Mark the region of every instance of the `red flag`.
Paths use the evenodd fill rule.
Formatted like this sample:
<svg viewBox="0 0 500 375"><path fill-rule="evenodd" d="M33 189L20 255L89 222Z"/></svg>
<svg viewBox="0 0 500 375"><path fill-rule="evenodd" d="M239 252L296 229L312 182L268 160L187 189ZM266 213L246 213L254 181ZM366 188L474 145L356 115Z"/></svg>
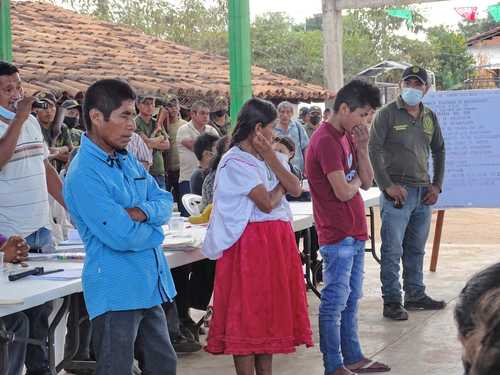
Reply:
<svg viewBox="0 0 500 375"><path fill-rule="evenodd" d="M454 8L457 13L464 18L469 21L476 21L477 17L477 12L478 8L477 6L475 7L460 7Z"/></svg>

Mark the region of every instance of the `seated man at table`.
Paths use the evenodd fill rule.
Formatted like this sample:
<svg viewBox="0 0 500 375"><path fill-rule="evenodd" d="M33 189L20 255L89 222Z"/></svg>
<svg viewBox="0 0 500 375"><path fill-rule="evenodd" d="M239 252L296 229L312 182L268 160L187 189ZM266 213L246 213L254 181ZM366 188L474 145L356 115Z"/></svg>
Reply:
<svg viewBox="0 0 500 375"><path fill-rule="evenodd" d="M142 372L152 375L176 375L176 356L169 339L166 319L160 304L172 300L176 293L169 267L161 247L164 237L162 226L170 217L173 203L171 194L159 188L155 180L134 157L128 155L125 149L135 129L134 116L135 93L129 85L121 80L105 79L96 82L88 88L84 98L83 117L87 132L82 137L80 151L71 164L64 185L64 196L70 214L85 244L86 256L82 280L85 301L92 324L93 344L97 362L96 375L131 375L135 354Z"/></svg>
<svg viewBox="0 0 500 375"><path fill-rule="evenodd" d="M199 163L198 167L191 176L190 183L191 194L202 195L202 188L204 180L208 173L210 163L215 153L215 145L219 137L209 133L204 133L197 137L193 146L193 150Z"/></svg>
<svg viewBox="0 0 500 375"><path fill-rule="evenodd" d="M7 239L0 235L0 252L4 252L4 262L9 263L18 263L26 260L29 247L24 239L18 236L12 236ZM6 364L6 375L21 375L23 370L27 345L22 342L16 341L8 345L8 353L9 359ZM7 331L14 334L16 337L27 338L29 335L29 321L25 313L19 312L0 318L3 322Z"/></svg>

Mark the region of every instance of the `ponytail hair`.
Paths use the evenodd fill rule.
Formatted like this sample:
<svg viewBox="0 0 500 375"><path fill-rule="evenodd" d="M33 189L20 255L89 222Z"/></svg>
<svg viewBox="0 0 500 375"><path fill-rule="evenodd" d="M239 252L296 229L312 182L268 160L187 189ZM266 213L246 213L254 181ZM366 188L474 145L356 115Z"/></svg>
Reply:
<svg viewBox="0 0 500 375"><path fill-rule="evenodd" d="M470 375L485 375L500 374L500 288L496 288L487 293L481 300L474 315L474 320L476 328L467 341L466 350L466 356L470 362Z"/></svg>
<svg viewBox="0 0 500 375"><path fill-rule="evenodd" d="M257 98L252 98L245 103L238 114L236 127L234 129L232 133L232 138L230 148L244 141L254 132L256 125L260 123L264 127L276 120L277 116L277 112L275 106L271 102Z"/></svg>

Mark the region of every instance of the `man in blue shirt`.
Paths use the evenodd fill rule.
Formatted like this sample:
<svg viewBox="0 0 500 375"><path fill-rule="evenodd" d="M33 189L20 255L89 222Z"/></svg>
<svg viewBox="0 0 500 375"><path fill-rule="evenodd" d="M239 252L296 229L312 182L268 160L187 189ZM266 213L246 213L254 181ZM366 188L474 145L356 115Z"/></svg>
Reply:
<svg viewBox="0 0 500 375"><path fill-rule="evenodd" d="M162 227L169 219L172 208L172 197L170 193L160 189L154 179L137 160L125 151L135 129L134 91L124 81L108 79L95 82L86 92L83 109L83 117L87 132L83 135L80 150L70 167L64 186L64 197L72 219L85 243L86 257L82 278L84 297L92 324L94 349L97 357L96 375L131 375L134 356L138 359L142 372L153 375L174 375L176 371L176 356L169 339L165 316L160 304L172 300L176 293L169 268L161 247L164 238Z"/></svg>

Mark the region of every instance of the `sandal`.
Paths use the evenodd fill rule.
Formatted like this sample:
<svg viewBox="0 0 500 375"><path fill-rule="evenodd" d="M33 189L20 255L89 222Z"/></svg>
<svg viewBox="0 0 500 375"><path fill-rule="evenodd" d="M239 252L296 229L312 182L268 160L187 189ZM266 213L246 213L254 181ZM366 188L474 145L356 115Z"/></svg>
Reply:
<svg viewBox="0 0 500 375"><path fill-rule="evenodd" d="M360 367L356 368L352 368L348 367L350 371L351 371L357 374L370 373L388 372L392 369L390 367L382 363L372 360L367 360L369 361Z"/></svg>

